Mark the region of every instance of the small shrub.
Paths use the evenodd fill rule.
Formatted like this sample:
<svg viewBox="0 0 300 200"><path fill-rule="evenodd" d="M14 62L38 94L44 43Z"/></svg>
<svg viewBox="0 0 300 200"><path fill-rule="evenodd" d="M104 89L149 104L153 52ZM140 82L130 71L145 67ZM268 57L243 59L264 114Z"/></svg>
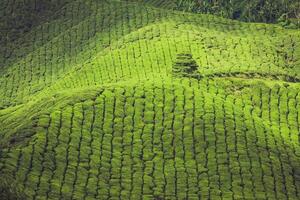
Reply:
<svg viewBox="0 0 300 200"><path fill-rule="evenodd" d="M191 54L181 53L183 54L178 54L175 62L173 65L173 75L179 77L185 77L196 78L200 78L200 74L198 71L198 66L195 60L193 59Z"/></svg>

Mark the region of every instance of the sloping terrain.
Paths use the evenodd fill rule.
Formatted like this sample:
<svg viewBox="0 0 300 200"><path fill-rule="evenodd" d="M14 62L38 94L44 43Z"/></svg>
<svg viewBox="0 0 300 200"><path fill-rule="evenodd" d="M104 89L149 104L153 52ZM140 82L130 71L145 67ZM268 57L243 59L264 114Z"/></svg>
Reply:
<svg viewBox="0 0 300 200"><path fill-rule="evenodd" d="M300 193L300 102L300 30L288 30L276 25L245 23L208 15L192 14L169 10L173 5L160 1L133 1L75 0L67 3L50 17L14 41L2 47L0 75L0 191L3 198L52 199L300 199ZM180 63L198 68L195 76L180 74ZM186 55L191 61L177 62L181 55Z"/></svg>

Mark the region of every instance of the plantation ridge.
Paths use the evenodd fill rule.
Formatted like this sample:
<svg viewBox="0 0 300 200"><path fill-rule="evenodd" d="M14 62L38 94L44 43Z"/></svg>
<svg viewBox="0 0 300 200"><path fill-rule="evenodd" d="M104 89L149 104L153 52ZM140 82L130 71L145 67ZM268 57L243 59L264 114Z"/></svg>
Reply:
<svg viewBox="0 0 300 200"><path fill-rule="evenodd" d="M41 0L39 5L35 0L4 0L0 8L0 199L45 199L49 200L64 199L146 199L153 200L218 199L297 200L300 196L300 30L273 23L244 22L221 17L216 15L191 12L178 8L175 0L63 0Z"/></svg>

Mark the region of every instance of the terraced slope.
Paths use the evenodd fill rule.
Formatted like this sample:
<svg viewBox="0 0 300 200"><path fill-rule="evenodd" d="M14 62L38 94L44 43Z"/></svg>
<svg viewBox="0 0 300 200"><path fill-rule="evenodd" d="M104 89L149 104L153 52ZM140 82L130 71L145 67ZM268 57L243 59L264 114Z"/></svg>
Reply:
<svg viewBox="0 0 300 200"><path fill-rule="evenodd" d="M2 197L15 198L14 194L26 199L300 199L300 148L299 144L300 124L300 98L299 94L300 66L300 32L296 30L286 30L274 25L241 23L208 15L198 15L168 10L168 5L157 8L159 1L140 2L75 0L67 4L46 22L34 28L19 39L1 48L8 53L2 55L0 83L0 168ZM198 66L199 77L174 75L174 63L181 54L192 55L193 63Z"/></svg>

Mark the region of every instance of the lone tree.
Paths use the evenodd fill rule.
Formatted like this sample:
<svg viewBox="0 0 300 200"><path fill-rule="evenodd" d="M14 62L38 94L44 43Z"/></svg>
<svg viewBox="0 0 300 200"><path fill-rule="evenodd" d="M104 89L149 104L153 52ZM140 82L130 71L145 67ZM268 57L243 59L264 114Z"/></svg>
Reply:
<svg viewBox="0 0 300 200"><path fill-rule="evenodd" d="M199 79L201 76L198 70L199 67L194 59L193 59L191 54L185 53L180 53L182 54L177 54L177 56L176 60L173 65L173 76L178 77L186 77Z"/></svg>

